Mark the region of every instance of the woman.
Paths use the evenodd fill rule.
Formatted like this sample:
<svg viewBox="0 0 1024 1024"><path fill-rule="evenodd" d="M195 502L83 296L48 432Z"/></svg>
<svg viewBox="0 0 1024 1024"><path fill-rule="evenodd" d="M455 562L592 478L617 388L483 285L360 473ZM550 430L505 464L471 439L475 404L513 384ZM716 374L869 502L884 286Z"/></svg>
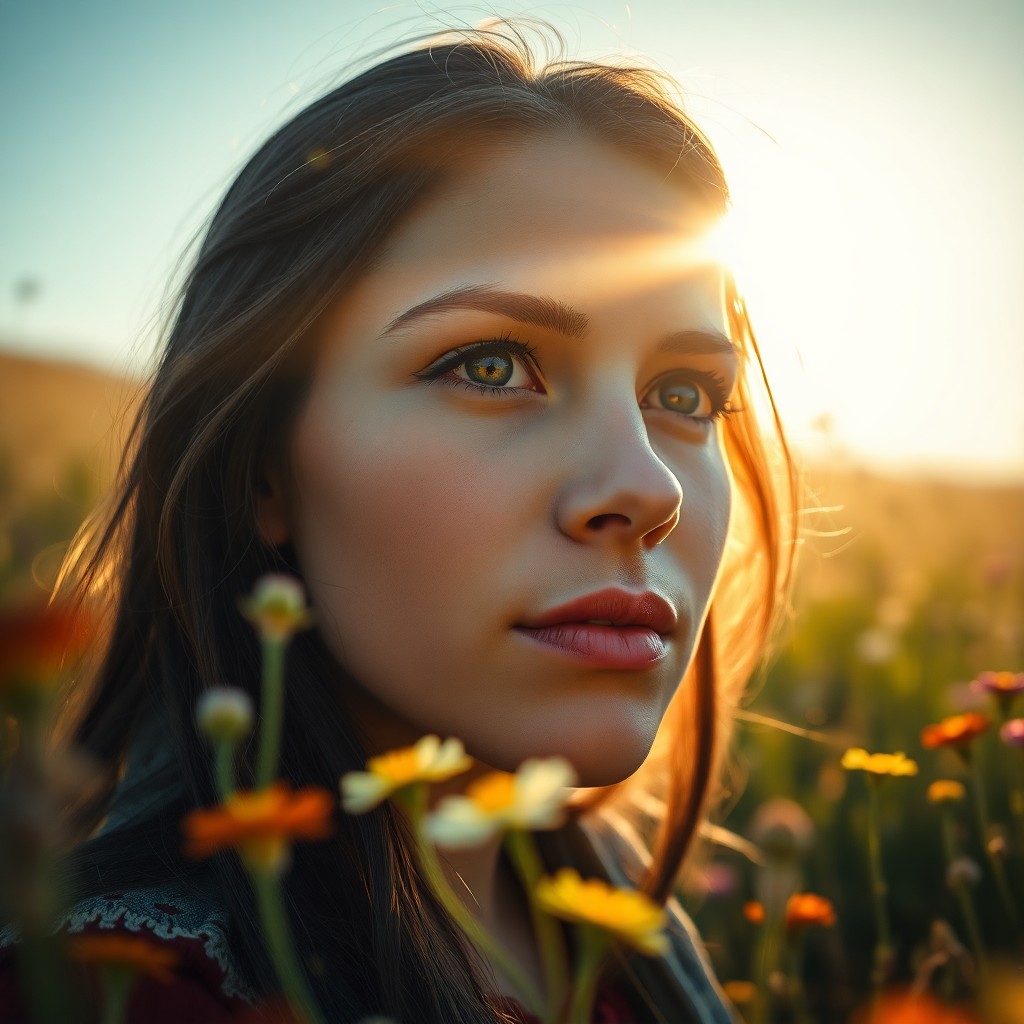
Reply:
<svg viewBox="0 0 1024 1024"><path fill-rule="evenodd" d="M197 697L223 681L257 693L260 651L236 603L265 572L291 572L305 581L319 627L299 636L290 652L280 772L295 785L331 786L374 754L431 732L460 737L482 768L514 769L526 756L559 754L571 761L588 793L574 823L548 841L548 859L626 877L665 902L703 815L723 746L724 722L763 647L789 571L777 480L751 408L760 359L740 300L708 241L729 202L722 171L708 143L648 71L589 64L533 65L526 39L509 30L470 33L389 59L316 101L277 132L242 170L215 214L186 284L134 436L117 501L78 576L82 591L112 586L112 638L93 687L67 718L69 737L106 767L106 785L83 817L84 844L76 854L73 930L103 925L150 930L192 952L188 1013L214 1020L273 989L248 884L235 857L194 864L180 855L180 818L217 800L211 753L193 724ZM402 816L390 806L365 817L340 816L332 840L299 845L285 882L295 937L326 1020L353 1021L372 1014L439 1024L515 1019L517 991L465 944L422 880ZM607 1020L725 1021L730 1018L685 928L675 928L673 956L609 974L598 1011ZM480 921L503 940L529 975L539 972L521 896L495 846L450 857ZM666 803L648 863L626 842L621 809L656 788ZM773 421L783 480L792 481L785 445ZM251 751L239 764L240 779L252 779Z"/></svg>

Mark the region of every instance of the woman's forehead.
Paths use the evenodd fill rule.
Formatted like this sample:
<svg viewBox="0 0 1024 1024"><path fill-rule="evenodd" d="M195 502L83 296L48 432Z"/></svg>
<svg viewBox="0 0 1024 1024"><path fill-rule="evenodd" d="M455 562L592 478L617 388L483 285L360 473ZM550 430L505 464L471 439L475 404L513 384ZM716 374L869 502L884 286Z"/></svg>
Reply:
<svg viewBox="0 0 1024 1024"><path fill-rule="evenodd" d="M697 198L631 156L581 133L559 133L490 145L452 168L436 188L400 221L375 265L395 269L411 264L452 265L489 259L530 265L548 253L562 260L593 258L633 264L648 254L683 256L688 247L696 250L712 219L711 212Z"/></svg>

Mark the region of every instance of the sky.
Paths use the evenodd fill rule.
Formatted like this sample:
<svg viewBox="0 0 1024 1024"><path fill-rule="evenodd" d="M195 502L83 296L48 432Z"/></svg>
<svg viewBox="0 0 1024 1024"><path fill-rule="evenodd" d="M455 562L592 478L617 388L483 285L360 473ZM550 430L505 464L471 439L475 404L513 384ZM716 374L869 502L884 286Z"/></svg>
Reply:
<svg viewBox="0 0 1024 1024"><path fill-rule="evenodd" d="M562 31L568 56L642 59L679 79L688 108L707 132L724 162L735 201L730 247L784 415L798 444L898 471L913 469L985 479L1024 480L1024 71L1024 4L1017 0L645 0L434 7L426 3L373 4L357 0L177 0L0 0L0 345L140 373L152 362L157 326L183 253L248 155L277 125L350 72L371 53L409 37L499 14L540 17Z"/></svg>

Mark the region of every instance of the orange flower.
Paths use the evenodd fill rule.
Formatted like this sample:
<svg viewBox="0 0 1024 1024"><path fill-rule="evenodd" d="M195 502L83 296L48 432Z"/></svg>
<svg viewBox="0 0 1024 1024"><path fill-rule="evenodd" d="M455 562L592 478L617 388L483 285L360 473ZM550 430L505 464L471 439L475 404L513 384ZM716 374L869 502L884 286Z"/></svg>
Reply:
<svg viewBox="0 0 1024 1024"><path fill-rule="evenodd" d="M278 781L263 790L237 792L230 795L225 802L215 808L192 811L182 822L186 837L186 855L200 859L227 848L238 849L244 860L254 870L282 871L287 864L292 839L324 839L331 833L334 802L331 793L324 789L311 787L291 792L286 782Z"/></svg>
<svg viewBox="0 0 1024 1024"><path fill-rule="evenodd" d="M125 969L150 976L165 983L173 980L173 971L180 964L180 958L174 950L156 942L142 937L114 934L89 933L74 936L69 939L68 946L71 957L78 962L103 967Z"/></svg>
<svg viewBox="0 0 1024 1024"><path fill-rule="evenodd" d="M785 925L788 932L795 932L807 926L813 925L832 926L835 922L835 914L832 904L827 899L812 893L794 893L788 900L785 913Z"/></svg>
<svg viewBox="0 0 1024 1024"><path fill-rule="evenodd" d="M921 743L927 749L933 749L943 746L965 747L989 728L992 723L986 716L978 712L968 712L945 718L937 724L928 725L921 731Z"/></svg>
<svg viewBox="0 0 1024 1024"><path fill-rule="evenodd" d="M93 631L91 618L80 608L69 605L52 604L48 606L10 608L0 612L0 693L47 683L57 675L66 659L74 660L86 650Z"/></svg>
<svg viewBox="0 0 1024 1024"><path fill-rule="evenodd" d="M856 1024L979 1024L978 1018L966 1010L941 1003L928 995L901 991L893 991L883 995L866 1013L855 1018Z"/></svg>
<svg viewBox="0 0 1024 1024"><path fill-rule="evenodd" d="M749 901L743 904L743 914L746 920L751 923L757 925L762 924L765 919L765 910L763 904L757 901Z"/></svg>

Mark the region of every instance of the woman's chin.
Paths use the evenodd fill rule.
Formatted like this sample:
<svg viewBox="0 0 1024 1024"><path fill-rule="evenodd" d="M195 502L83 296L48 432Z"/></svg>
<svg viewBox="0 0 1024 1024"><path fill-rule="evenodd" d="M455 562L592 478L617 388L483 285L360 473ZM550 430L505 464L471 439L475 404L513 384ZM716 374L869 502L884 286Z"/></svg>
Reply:
<svg viewBox="0 0 1024 1024"><path fill-rule="evenodd" d="M595 730L579 730L546 739L535 735L525 742L526 737L520 737L518 743L500 743L491 751L478 750L476 756L496 770L514 772L525 759L535 757L562 757L571 764L577 776L579 787L599 787L612 785L623 781L635 773L647 758L653 743L653 734L627 732L620 727L611 733Z"/></svg>

